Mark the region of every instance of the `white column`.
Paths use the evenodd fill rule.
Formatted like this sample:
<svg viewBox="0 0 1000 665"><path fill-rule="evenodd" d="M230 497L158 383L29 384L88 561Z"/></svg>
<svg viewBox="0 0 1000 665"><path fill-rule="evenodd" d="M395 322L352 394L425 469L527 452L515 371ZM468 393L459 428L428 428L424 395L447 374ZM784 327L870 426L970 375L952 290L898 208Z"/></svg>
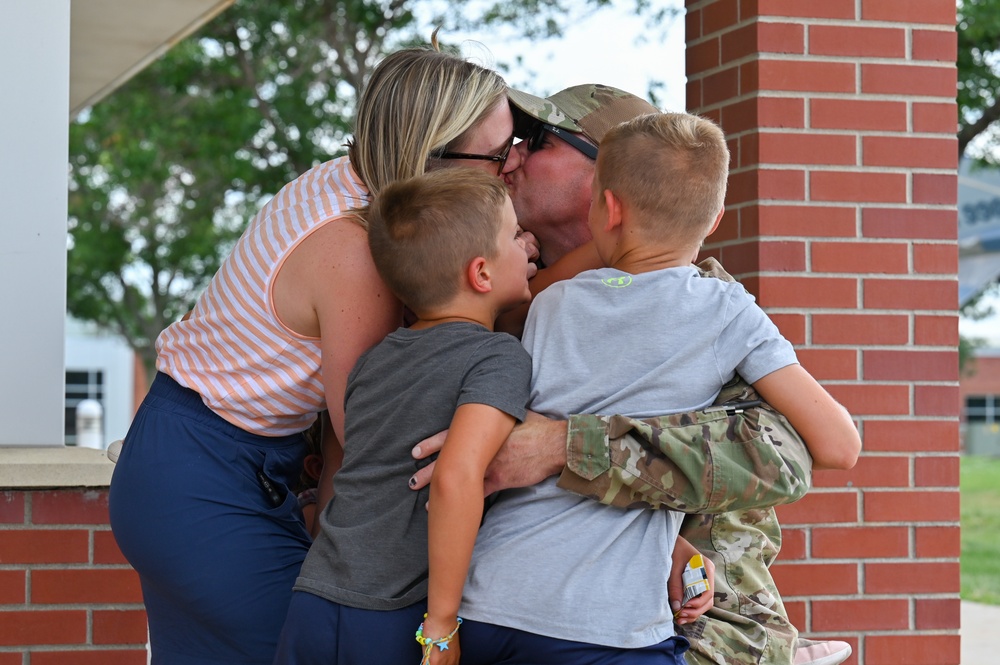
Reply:
<svg viewBox="0 0 1000 665"><path fill-rule="evenodd" d="M62 445L64 426L64 352L66 253L70 19L70 0L5 0L0 7L0 445Z"/></svg>

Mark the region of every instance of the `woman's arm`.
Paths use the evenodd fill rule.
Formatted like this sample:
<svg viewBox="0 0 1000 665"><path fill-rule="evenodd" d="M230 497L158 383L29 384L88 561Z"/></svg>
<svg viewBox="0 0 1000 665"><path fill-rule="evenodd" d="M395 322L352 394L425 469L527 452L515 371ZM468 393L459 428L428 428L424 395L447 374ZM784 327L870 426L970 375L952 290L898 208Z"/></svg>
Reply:
<svg viewBox="0 0 1000 665"><path fill-rule="evenodd" d="M289 301L299 300L298 311L311 314L296 330L305 334L309 332L320 337L322 377L331 427L324 430L323 445L324 468L318 487L317 513L321 512L333 494L332 476L339 468L342 457L341 443L344 435L344 399L348 375L362 354L402 323L402 307L379 277L369 251L366 230L349 220L338 220L329 223L314 232L296 248L282 269L282 292Z"/></svg>
<svg viewBox="0 0 1000 665"><path fill-rule="evenodd" d="M514 417L488 405L470 403L459 406L452 420L444 446L438 459L430 493L428 546L430 569L427 618L424 622L423 636L434 639L448 635L456 625L459 606L478 529L482 518L484 490L483 480L485 469L514 426ZM454 647L442 653L435 653L431 663L458 663L459 649Z"/></svg>

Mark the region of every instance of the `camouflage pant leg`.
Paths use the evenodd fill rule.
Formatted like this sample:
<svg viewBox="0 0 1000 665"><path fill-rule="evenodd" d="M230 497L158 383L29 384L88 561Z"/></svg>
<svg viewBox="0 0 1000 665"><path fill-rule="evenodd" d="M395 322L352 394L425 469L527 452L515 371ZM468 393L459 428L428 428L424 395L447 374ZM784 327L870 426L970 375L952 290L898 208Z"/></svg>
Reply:
<svg viewBox="0 0 1000 665"><path fill-rule="evenodd" d="M798 632L789 621L769 569L780 548L780 528L772 508L729 512L717 515L689 515L685 519L681 534L713 561L716 567L714 608L692 625L678 627L678 632L688 638L691 643L689 662L698 665L791 665Z"/></svg>
<svg viewBox="0 0 1000 665"><path fill-rule="evenodd" d="M790 635L797 635L797 631L789 623L782 627L771 626L765 627L748 618L714 610L694 623L678 628L678 634L685 636L691 643L690 650L684 654L689 665L791 665L794 654L794 639Z"/></svg>

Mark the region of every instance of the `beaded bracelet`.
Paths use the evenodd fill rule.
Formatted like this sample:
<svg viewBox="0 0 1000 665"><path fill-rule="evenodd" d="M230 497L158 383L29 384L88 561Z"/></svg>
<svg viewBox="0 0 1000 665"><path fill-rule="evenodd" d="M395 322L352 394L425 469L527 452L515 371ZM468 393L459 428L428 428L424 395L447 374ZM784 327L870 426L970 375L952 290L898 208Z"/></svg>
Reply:
<svg viewBox="0 0 1000 665"><path fill-rule="evenodd" d="M420 665L428 665L433 647L437 645L441 652L449 648L449 644L458 631L463 621L462 618L458 617L456 627L447 635L441 638L435 639L424 637L423 634L424 623L420 624L415 634L415 639L423 648L423 655ZM426 612L423 619L427 618Z"/></svg>

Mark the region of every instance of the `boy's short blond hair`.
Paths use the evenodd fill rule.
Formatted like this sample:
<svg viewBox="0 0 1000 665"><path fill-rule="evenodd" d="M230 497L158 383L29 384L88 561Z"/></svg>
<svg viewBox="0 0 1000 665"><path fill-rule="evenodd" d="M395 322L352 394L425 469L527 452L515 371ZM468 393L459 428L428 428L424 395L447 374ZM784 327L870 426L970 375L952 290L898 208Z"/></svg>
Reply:
<svg viewBox="0 0 1000 665"><path fill-rule="evenodd" d="M370 208L368 235L370 249L378 272L395 295L412 310L419 314L445 304L457 294L464 271L474 257L494 258L498 253L497 239L501 226L507 192L502 180L481 170L468 168L453 168L437 170L389 184L373 200Z"/></svg>
<svg viewBox="0 0 1000 665"><path fill-rule="evenodd" d="M657 239L702 241L724 204L730 156L723 131L709 119L683 113L657 113L642 116L623 123L609 131L601 142L596 169L596 177L602 190L611 190L640 224L641 232Z"/></svg>

